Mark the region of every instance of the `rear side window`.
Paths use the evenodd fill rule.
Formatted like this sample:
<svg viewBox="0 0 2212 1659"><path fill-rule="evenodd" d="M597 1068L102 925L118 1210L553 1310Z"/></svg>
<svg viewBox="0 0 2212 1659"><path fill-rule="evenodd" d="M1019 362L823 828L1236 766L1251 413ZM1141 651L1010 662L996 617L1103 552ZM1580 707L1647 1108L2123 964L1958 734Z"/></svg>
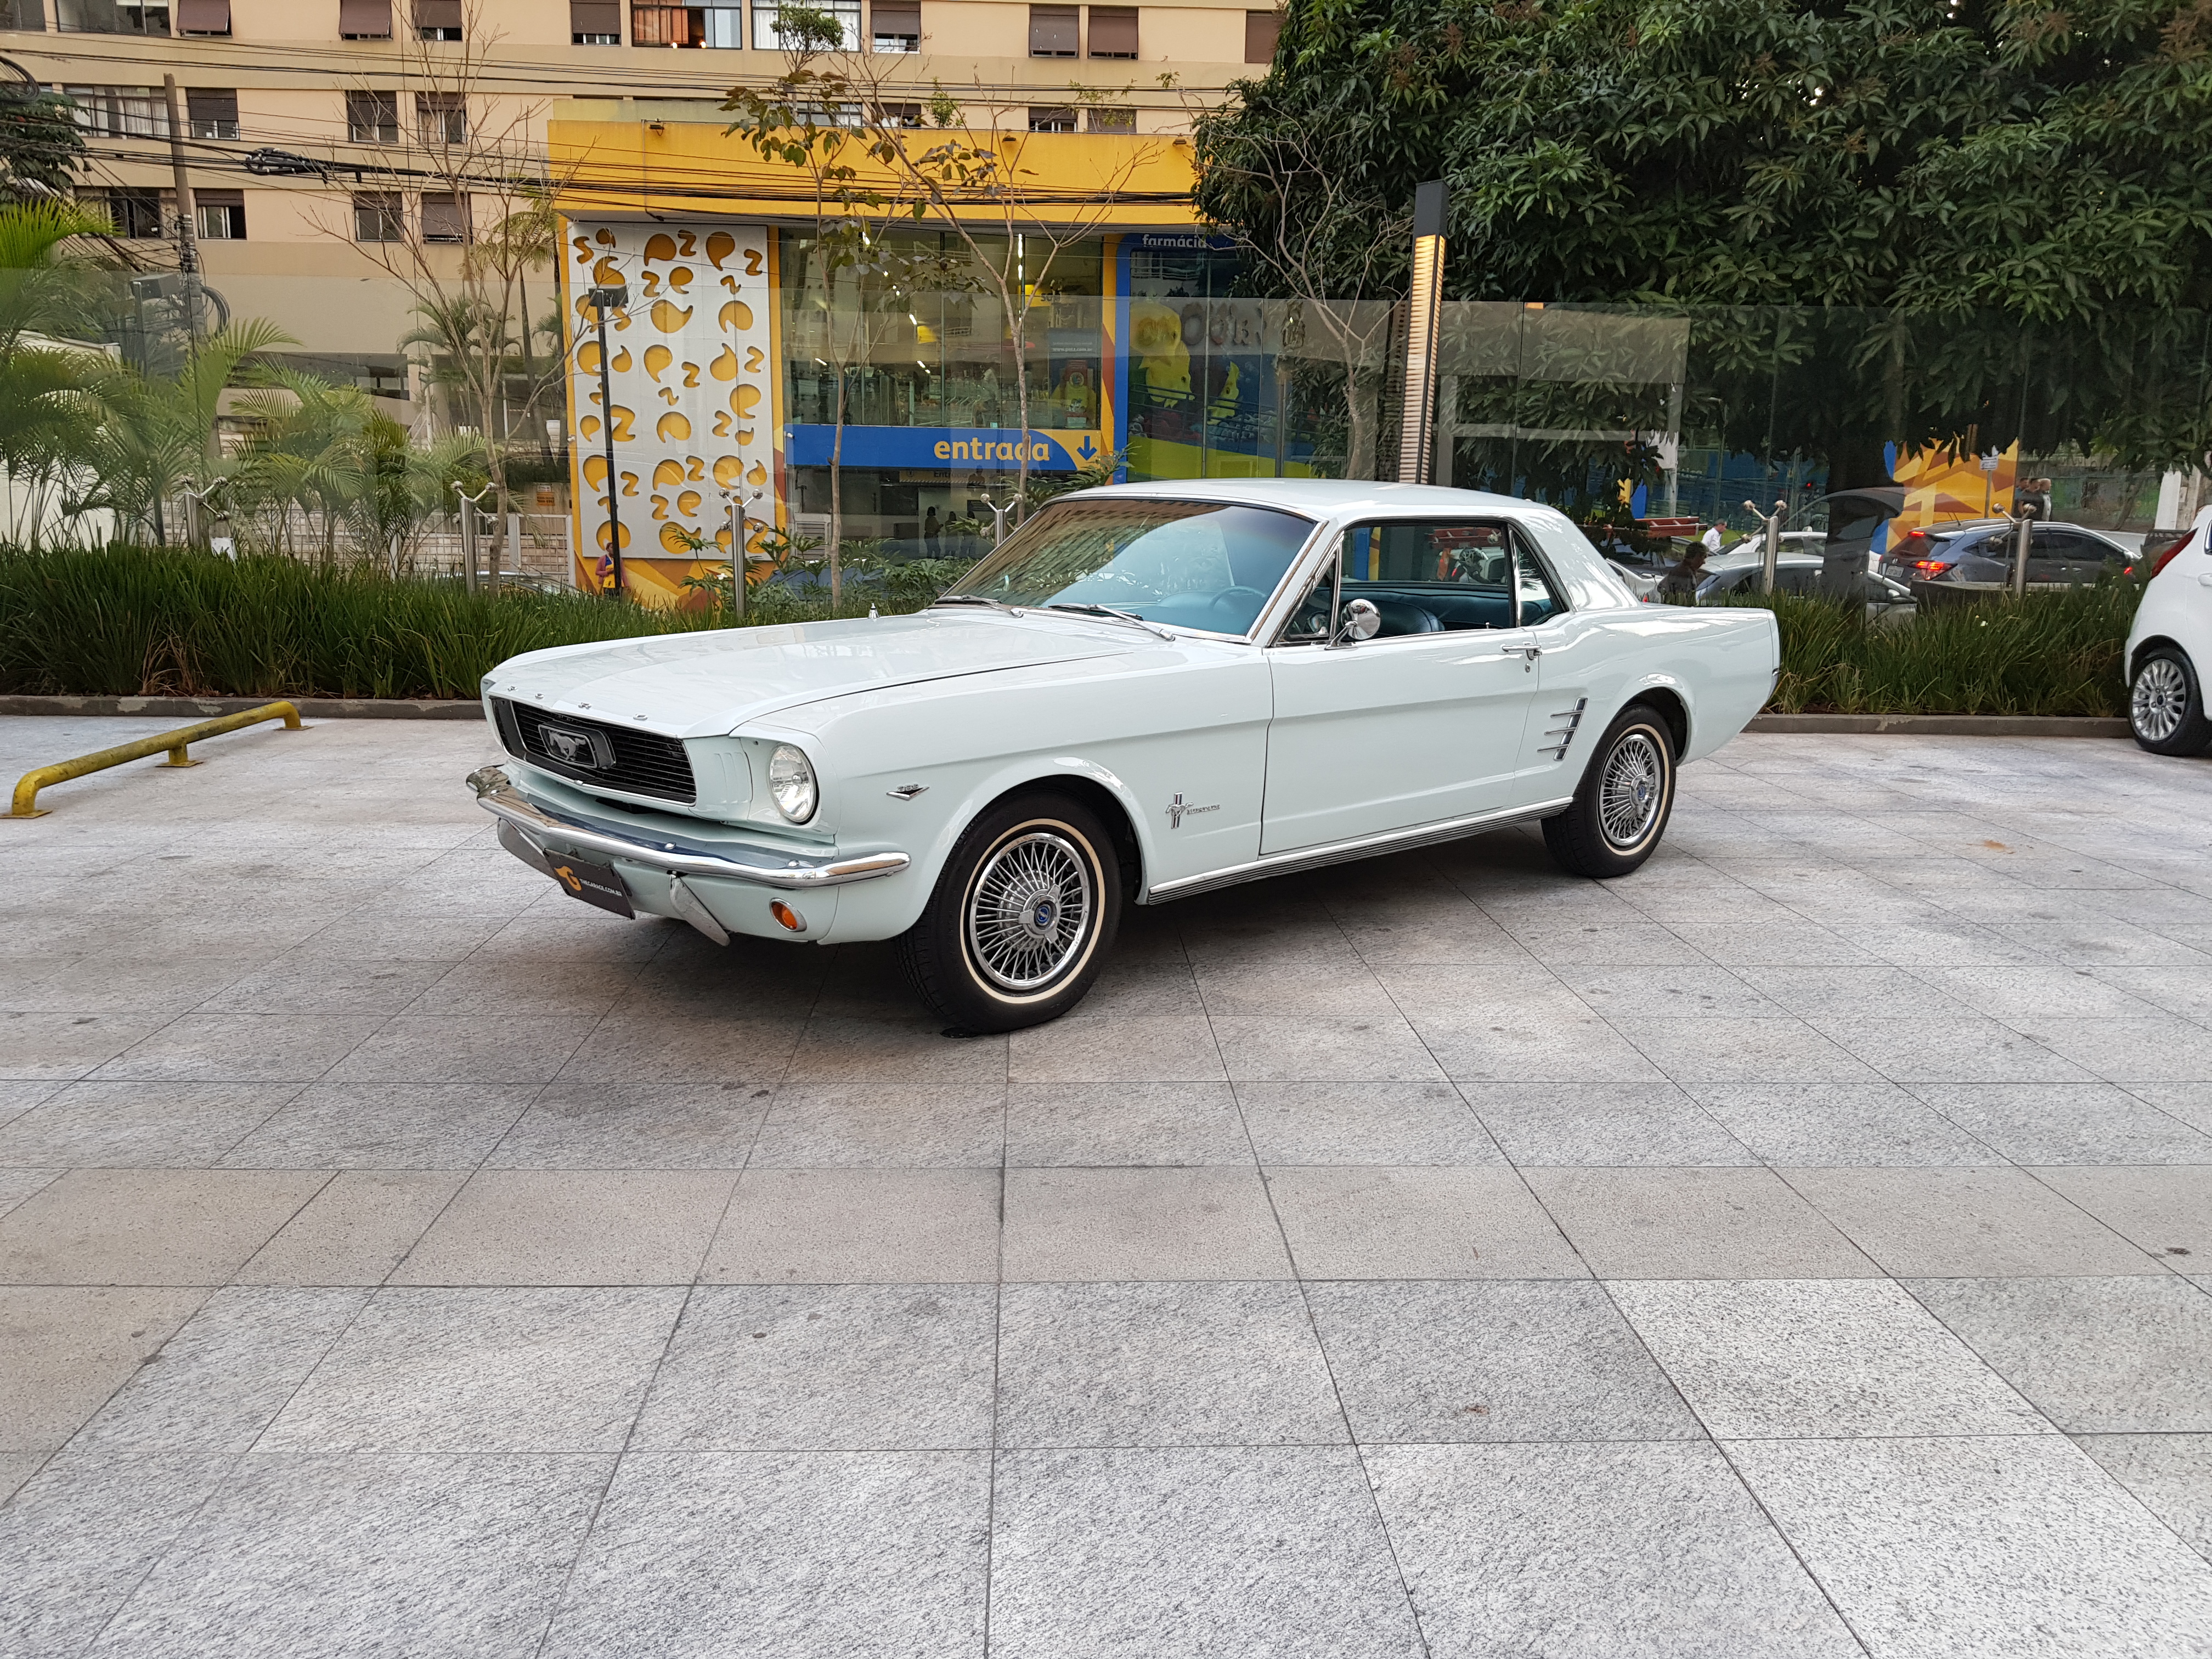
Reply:
<svg viewBox="0 0 2212 1659"><path fill-rule="evenodd" d="M1338 615L1354 599L1374 604L1382 620L1379 637L1513 629L1541 622L1568 609L1560 588L1534 552L1508 523L1492 520L1441 520L1382 522L1353 526L1342 534L1336 570L1324 572L1283 635L1285 643L1322 641L1331 636L1331 592L1334 586Z"/></svg>

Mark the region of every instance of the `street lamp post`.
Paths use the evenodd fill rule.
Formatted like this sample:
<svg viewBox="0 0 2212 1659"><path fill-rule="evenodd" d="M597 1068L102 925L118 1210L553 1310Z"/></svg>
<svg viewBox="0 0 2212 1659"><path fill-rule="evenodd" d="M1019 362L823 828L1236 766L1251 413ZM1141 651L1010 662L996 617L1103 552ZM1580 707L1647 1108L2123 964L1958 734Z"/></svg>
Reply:
<svg viewBox="0 0 2212 1659"><path fill-rule="evenodd" d="M589 299L596 315L601 396L601 416L605 439L609 545L614 578L612 594L619 599L624 591L623 568L618 514L619 478L617 471L614 410L611 393L608 319L609 313L627 308L627 285L595 286L589 290Z"/></svg>
<svg viewBox="0 0 2212 1659"><path fill-rule="evenodd" d="M1448 185L1441 179L1416 185L1413 248L1398 471L1399 483L1427 483L1431 480L1434 457L1437 375L1440 344L1438 334L1448 200Z"/></svg>

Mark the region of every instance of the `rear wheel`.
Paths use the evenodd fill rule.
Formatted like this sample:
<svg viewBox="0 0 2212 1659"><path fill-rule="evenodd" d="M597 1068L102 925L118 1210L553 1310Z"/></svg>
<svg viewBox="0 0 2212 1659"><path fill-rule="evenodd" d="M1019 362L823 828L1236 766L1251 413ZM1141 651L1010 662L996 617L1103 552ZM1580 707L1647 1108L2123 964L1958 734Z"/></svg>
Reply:
<svg viewBox="0 0 2212 1659"><path fill-rule="evenodd" d="M1665 720L1647 704L1635 704L1619 714L1599 742L1571 804L1565 811L1543 822L1544 841L1555 862L1571 873L1600 879L1625 875L1639 867L1660 842L1671 811L1675 775L1673 735Z"/></svg>
<svg viewBox="0 0 2212 1659"><path fill-rule="evenodd" d="M2201 684L2186 655L2176 647L2165 646L2151 649L2138 661L2130 686L2130 723L2134 739L2145 750L2162 755L2185 756L2200 753L2212 742L2212 724L2206 716Z"/></svg>
<svg viewBox="0 0 2212 1659"><path fill-rule="evenodd" d="M921 920L896 941L901 962L915 992L937 1013L965 1032L996 1032L1041 1024L1067 1012L1085 995L1114 941L1123 897L1119 862L1110 835L1092 810L1064 795L1038 793L1001 802L982 813L957 843Z"/></svg>

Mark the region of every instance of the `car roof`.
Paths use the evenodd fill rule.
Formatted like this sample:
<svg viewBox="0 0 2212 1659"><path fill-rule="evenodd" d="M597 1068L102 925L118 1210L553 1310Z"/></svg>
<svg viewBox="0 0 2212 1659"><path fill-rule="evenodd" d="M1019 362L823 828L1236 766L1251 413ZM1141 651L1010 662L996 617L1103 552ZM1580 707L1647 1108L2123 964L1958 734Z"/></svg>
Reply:
<svg viewBox="0 0 2212 1659"><path fill-rule="evenodd" d="M1974 520L1945 521L1922 527L1930 537L1949 537L1969 532L1997 529L2010 530L2015 520L2000 518ZM2076 532L2110 541L2108 532L2068 521L2037 520L2036 524L2041 528Z"/></svg>
<svg viewBox="0 0 2212 1659"><path fill-rule="evenodd" d="M1056 499L1109 497L1205 501L1277 507L1315 517L1335 517L1360 513L1555 513L1557 509L1522 498L1447 487L1353 480L1273 477L1261 479L1200 479L1109 485L1074 492Z"/></svg>

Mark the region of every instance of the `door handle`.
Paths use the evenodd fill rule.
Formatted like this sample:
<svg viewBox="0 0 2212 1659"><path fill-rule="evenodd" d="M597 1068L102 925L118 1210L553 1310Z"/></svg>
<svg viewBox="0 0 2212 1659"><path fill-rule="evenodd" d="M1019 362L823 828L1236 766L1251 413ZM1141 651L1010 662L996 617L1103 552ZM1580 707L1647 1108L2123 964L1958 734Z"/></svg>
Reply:
<svg viewBox="0 0 2212 1659"><path fill-rule="evenodd" d="M1532 662L1542 653L1541 646L1529 645L1526 646L1510 646L1501 648L1501 654L1519 655Z"/></svg>
<svg viewBox="0 0 2212 1659"><path fill-rule="evenodd" d="M2200 574L2197 579L2201 586L2212 587L2212 574Z"/></svg>

